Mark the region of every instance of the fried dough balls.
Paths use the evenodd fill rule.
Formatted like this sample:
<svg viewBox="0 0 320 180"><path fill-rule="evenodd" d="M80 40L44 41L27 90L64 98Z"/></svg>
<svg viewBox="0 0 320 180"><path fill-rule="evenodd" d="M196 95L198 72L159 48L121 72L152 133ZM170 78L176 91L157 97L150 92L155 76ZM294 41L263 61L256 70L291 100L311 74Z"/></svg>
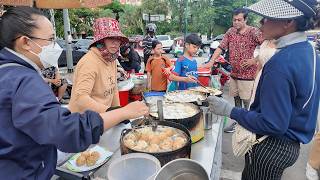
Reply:
<svg viewBox="0 0 320 180"><path fill-rule="evenodd" d="M130 132L126 135L125 135L123 140L125 146L133 150L138 151L147 152L151 153L166 152L174 150L179 149L185 145L187 141L187 139L181 130L176 129L171 127L162 126L158 126L157 130L153 131L151 127L144 127L140 129L134 129L136 130Z"/></svg>
<svg viewBox="0 0 320 180"><path fill-rule="evenodd" d="M179 149L185 145L186 144L186 140L184 138L180 137L176 137L175 140L174 140L172 145L173 149Z"/></svg>
<svg viewBox="0 0 320 180"><path fill-rule="evenodd" d="M94 166L100 157L100 153L96 151L91 152L89 151L84 151L86 152L82 152L78 158L76 160L76 165L79 166L85 166L83 165L90 166Z"/></svg>
<svg viewBox="0 0 320 180"><path fill-rule="evenodd" d="M82 166L86 164L86 158L84 156L80 155L76 160L76 165L78 166Z"/></svg>

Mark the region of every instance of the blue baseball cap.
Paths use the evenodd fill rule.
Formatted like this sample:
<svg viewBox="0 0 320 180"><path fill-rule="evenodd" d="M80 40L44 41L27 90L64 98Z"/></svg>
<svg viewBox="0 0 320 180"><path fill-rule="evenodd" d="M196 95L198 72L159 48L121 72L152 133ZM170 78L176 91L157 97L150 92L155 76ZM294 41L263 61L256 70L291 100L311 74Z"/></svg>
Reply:
<svg viewBox="0 0 320 180"><path fill-rule="evenodd" d="M246 9L266 18L271 19L287 20L291 19L295 19L303 16L309 18L315 17L316 15L316 9L317 1L315 0L262 0L258 2L246 8Z"/></svg>

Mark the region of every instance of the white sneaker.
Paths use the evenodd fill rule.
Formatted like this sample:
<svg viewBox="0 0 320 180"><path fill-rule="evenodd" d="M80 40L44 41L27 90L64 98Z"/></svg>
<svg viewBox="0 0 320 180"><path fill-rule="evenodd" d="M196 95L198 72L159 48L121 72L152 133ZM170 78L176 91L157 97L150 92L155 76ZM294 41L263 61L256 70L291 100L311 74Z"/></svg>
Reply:
<svg viewBox="0 0 320 180"><path fill-rule="evenodd" d="M307 180L319 180L319 176L318 175L317 170L316 170L313 168L307 163L306 170L306 174Z"/></svg>

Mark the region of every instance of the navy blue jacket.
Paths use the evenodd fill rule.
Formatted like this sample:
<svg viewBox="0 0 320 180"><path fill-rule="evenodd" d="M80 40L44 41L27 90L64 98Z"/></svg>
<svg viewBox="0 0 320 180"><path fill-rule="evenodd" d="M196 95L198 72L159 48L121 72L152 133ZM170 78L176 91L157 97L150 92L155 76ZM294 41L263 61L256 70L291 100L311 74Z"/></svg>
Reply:
<svg viewBox="0 0 320 180"><path fill-rule="evenodd" d="M98 142L103 131L103 122L99 114L89 111L83 114L75 113L71 114L69 110L61 107L52 91L42 78L32 66L22 59L5 49L0 50L0 65L8 63L17 63L24 66L13 66L0 68L0 179L12 180L29 179L49 179L54 173L56 167L57 155L57 148L62 151L67 152L79 152L87 149L89 145Z"/></svg>
<svg viewBox="0 0 320 180"><path fill-rule="evenodd" d="M231 118L235 119L240 125L253 132L262 135L269 135L281 138L286 138L297 142L308 143L313 137L315 130L319 106L320 90L320 58L316 54L316 72L314 69L313 47L306 41L294 44L283 48L270 59L265 65L257 89L255 99L249 111L242 109L234 108L231 113ZM314 74L315 71L315 80L313 79ZM311 93L314 85L313 93Z"/></svg>

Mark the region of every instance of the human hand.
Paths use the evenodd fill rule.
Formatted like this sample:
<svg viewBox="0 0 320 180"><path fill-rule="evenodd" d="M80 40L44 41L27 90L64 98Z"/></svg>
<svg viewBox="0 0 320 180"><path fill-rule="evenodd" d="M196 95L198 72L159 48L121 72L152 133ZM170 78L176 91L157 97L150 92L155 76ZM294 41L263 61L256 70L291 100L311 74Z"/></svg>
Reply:
<svg viewBox="0 0 320 180"><path fill-rule="evenodd" d="M149 113L149 109L146 105L146 104L140 101L136 101L131 103L130 103L124 107L123 107L125 118L126 119L130 119L137 118L142 116L150 114Z"/></svg>
<svg viewBox="0 0 320 180"><path fill-rule="evenodd" d="M171 68L169 66L168 68L164 68L163 71L164 74L166 75L170 75L171 71Z"/></svg>
<svg viewBox="0 0 320 180"><path fill-rule="evenodd" d="M254 58L250 59L243 60L245 61L243 63L242 61L241 67L243 68L247 68L253 65L257 64L256 59Z"/></svg>
<svg viewBox="0 0 320 180"><path fill-rule="evenodd" d="M57 86L60 86L61 84L61 79L54 79L52 83Z"/></svg>
<svg viewBox="0 0 320 180"><path fill-rule="evenodd" d="M191 75L190 75L186 77L185 81L188 82L193 83L197 83L198 82L197 78Z"/></svg>
<svg viewBox="0 0 320 180"><path fill-rule="evenodd" d="M46 78L44 78L45 82L48 83L52 83L52 79Z"/></svg>
<svg viewBox="0 0 320 180"><path fill-rule="evenodd" d="M231 112L234 106L232 105L224 99L220 97L213 96L209 96L208 98L209 106L210 111L217 115L225 116L230 117Z"/></svg>

